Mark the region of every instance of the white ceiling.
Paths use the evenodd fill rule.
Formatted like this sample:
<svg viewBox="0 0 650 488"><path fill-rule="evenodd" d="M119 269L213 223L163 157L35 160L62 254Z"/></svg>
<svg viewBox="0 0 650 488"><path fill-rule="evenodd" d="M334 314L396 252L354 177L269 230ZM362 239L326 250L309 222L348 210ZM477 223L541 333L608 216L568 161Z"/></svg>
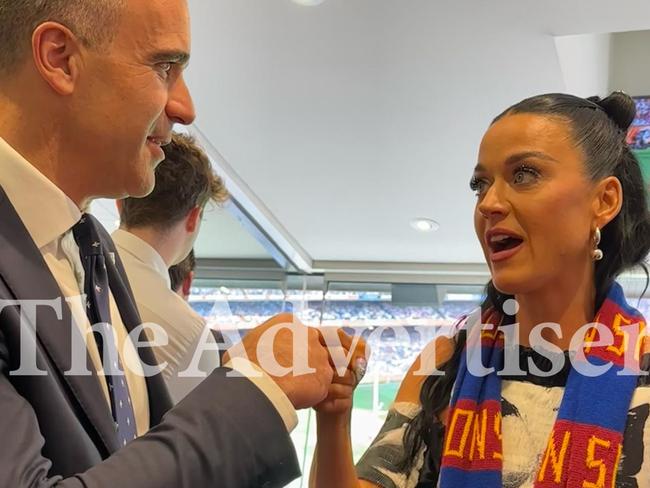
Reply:
<svg viewBox="0 0 650 488"><path fill-rule="evenodd" d="M288 0L189 0L193 22L193 55L187 78L198 109L197 126L299 245L315 260L439 262L483 262L472 228L473 196L467 186L481 135L493 117L509 105L531 94L566 90L565 77L558 57L554 36L650 29L650 2L646 0L512 0L488 2L484 0L327 0L318 7L302 7ZM408 224L414 217L429 217L441 223L439 232L419 235ZM199 255L213 255L210 245L224 236L212 225L200 237Z"/></svg>

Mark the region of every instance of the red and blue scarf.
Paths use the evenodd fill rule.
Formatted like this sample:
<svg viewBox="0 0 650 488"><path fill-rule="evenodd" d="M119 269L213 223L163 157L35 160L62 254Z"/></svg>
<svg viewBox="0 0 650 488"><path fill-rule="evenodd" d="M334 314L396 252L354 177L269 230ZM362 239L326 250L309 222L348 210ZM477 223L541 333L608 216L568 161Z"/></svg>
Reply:
<svg viewBox="0 0 650 488"><path fill-rule="evenodd" d="M639 342L631 344L630 338L620 328L632 324L646 325L643 316L626 303L622 288L616 282L611 288L594 321L604 325L611 330L614 340L609 346L584 346L585 358L594 366L613 364L604 374L593 376L583 375L572 366L557 417L535 478L535 488L611 488L615 486L616 473L621 454L623 438L630 402L638 381L639 367ZM501 377L495 373L503 369L504 355L503 333L498 327L502 322L502 315L491 310L483 314L479 340L472 347L470 338L473 331L468 330L467 348L462 355L448 415L439 484L439 488L502 488ZM482 363L486 368L494 368L493 372L481 377L471 374L467 362L468 354L480 352ZM624 362L624 353L630 347L634 347L634 370L626 370ZM593 327L585 336L585 342L597 343L600 337Z"/></svg>

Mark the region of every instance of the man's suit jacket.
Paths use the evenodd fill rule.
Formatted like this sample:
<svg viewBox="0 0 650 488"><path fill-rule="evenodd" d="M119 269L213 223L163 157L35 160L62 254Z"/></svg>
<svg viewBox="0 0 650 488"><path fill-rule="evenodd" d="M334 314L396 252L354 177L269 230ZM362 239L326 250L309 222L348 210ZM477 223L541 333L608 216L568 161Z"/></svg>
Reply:
<svg viewBox="0 0 650 488"><path fill-rule="evenodd" d="M173 408L161 374L147 378L151 429L149 433L119 450L111 412L91 361L86 357L90 376L64 375L71 367L72 334L77 332L68 307L55 280L4 191L0 190L0 488L62 487L111 488L260 487L282 486L299 475L295 451L282 419L271 403L255 385L245 378L226 378L227 368L218 368L177 406ZM47 375L18 376L9 374L21 365L21 320L19 306L9 306L7 300L60 300L61 314L49 307L39 307L35 327L36 363ZM115 266L108 265L112 293L119 302L132 304L119 312L129 332L140 323L126 275L109 235L103 231L101 238L105 249L115 254ZM138 348L140 359L145 364L156 365L152 349Z"/></svg>

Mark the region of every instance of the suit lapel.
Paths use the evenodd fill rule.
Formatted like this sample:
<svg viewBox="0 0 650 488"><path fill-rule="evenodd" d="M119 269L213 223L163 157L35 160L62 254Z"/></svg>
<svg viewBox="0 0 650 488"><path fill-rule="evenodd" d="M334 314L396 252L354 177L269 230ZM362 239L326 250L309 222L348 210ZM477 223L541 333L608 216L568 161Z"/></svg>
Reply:
<svg viewBox="0 0 650 488"><path fill-rule="evenodd" d="M36 334L43 349L57 369L62 379L67 385L72 395L103 443L103 450L110 454L118 448L112 416L99 382L102 381L98 376L89 358L86 353L86 363L92 375L63 375L72 368L72 333L80 333L73 321L69 307L39 250L31 238L4 191L0 187L0 221L2 225L0 229L0 274L16 299L27 300L45 300L60 299L62 303L62 314L59 319L53 310L39 306Z"/></svg>

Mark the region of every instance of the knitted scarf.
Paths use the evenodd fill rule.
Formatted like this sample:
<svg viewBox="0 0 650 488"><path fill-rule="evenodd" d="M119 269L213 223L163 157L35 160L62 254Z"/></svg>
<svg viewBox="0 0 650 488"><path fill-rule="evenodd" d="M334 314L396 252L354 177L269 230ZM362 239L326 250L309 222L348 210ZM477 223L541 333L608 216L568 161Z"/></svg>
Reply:
<svg viewBox="0 0 650 488"><path fill-rule="evenodd" d="M615 486L616 473L621 454L624 430L632 396L637 384L639 371L639 342L621 331L621 327L632 324L646 325L643 316L636 310L627 305L621 286L614 282L594 321L605 326L613 335L613 342L597 331L595 327L588 328L583 349L586 361L595 366L612 365L605 373L587 376L580 372L586 364L574 359L558 414L535 478L535 488L611 488ZM503 370L504 354L503 332L499 328L503 317L492 309L484 313L481 321L483 326L468 332L468 341L461 359L448 415L439 482L439 488L502 488L501 378L496 372ZM468 359L475 362L477 354L485 368L494 368L488 375L474 376L468 368ZM633 369L625 368L625 350L633 360L627 363ZM600 339L609 345L599 346ZM472 331L476 339L471 341Z"/></svg>

